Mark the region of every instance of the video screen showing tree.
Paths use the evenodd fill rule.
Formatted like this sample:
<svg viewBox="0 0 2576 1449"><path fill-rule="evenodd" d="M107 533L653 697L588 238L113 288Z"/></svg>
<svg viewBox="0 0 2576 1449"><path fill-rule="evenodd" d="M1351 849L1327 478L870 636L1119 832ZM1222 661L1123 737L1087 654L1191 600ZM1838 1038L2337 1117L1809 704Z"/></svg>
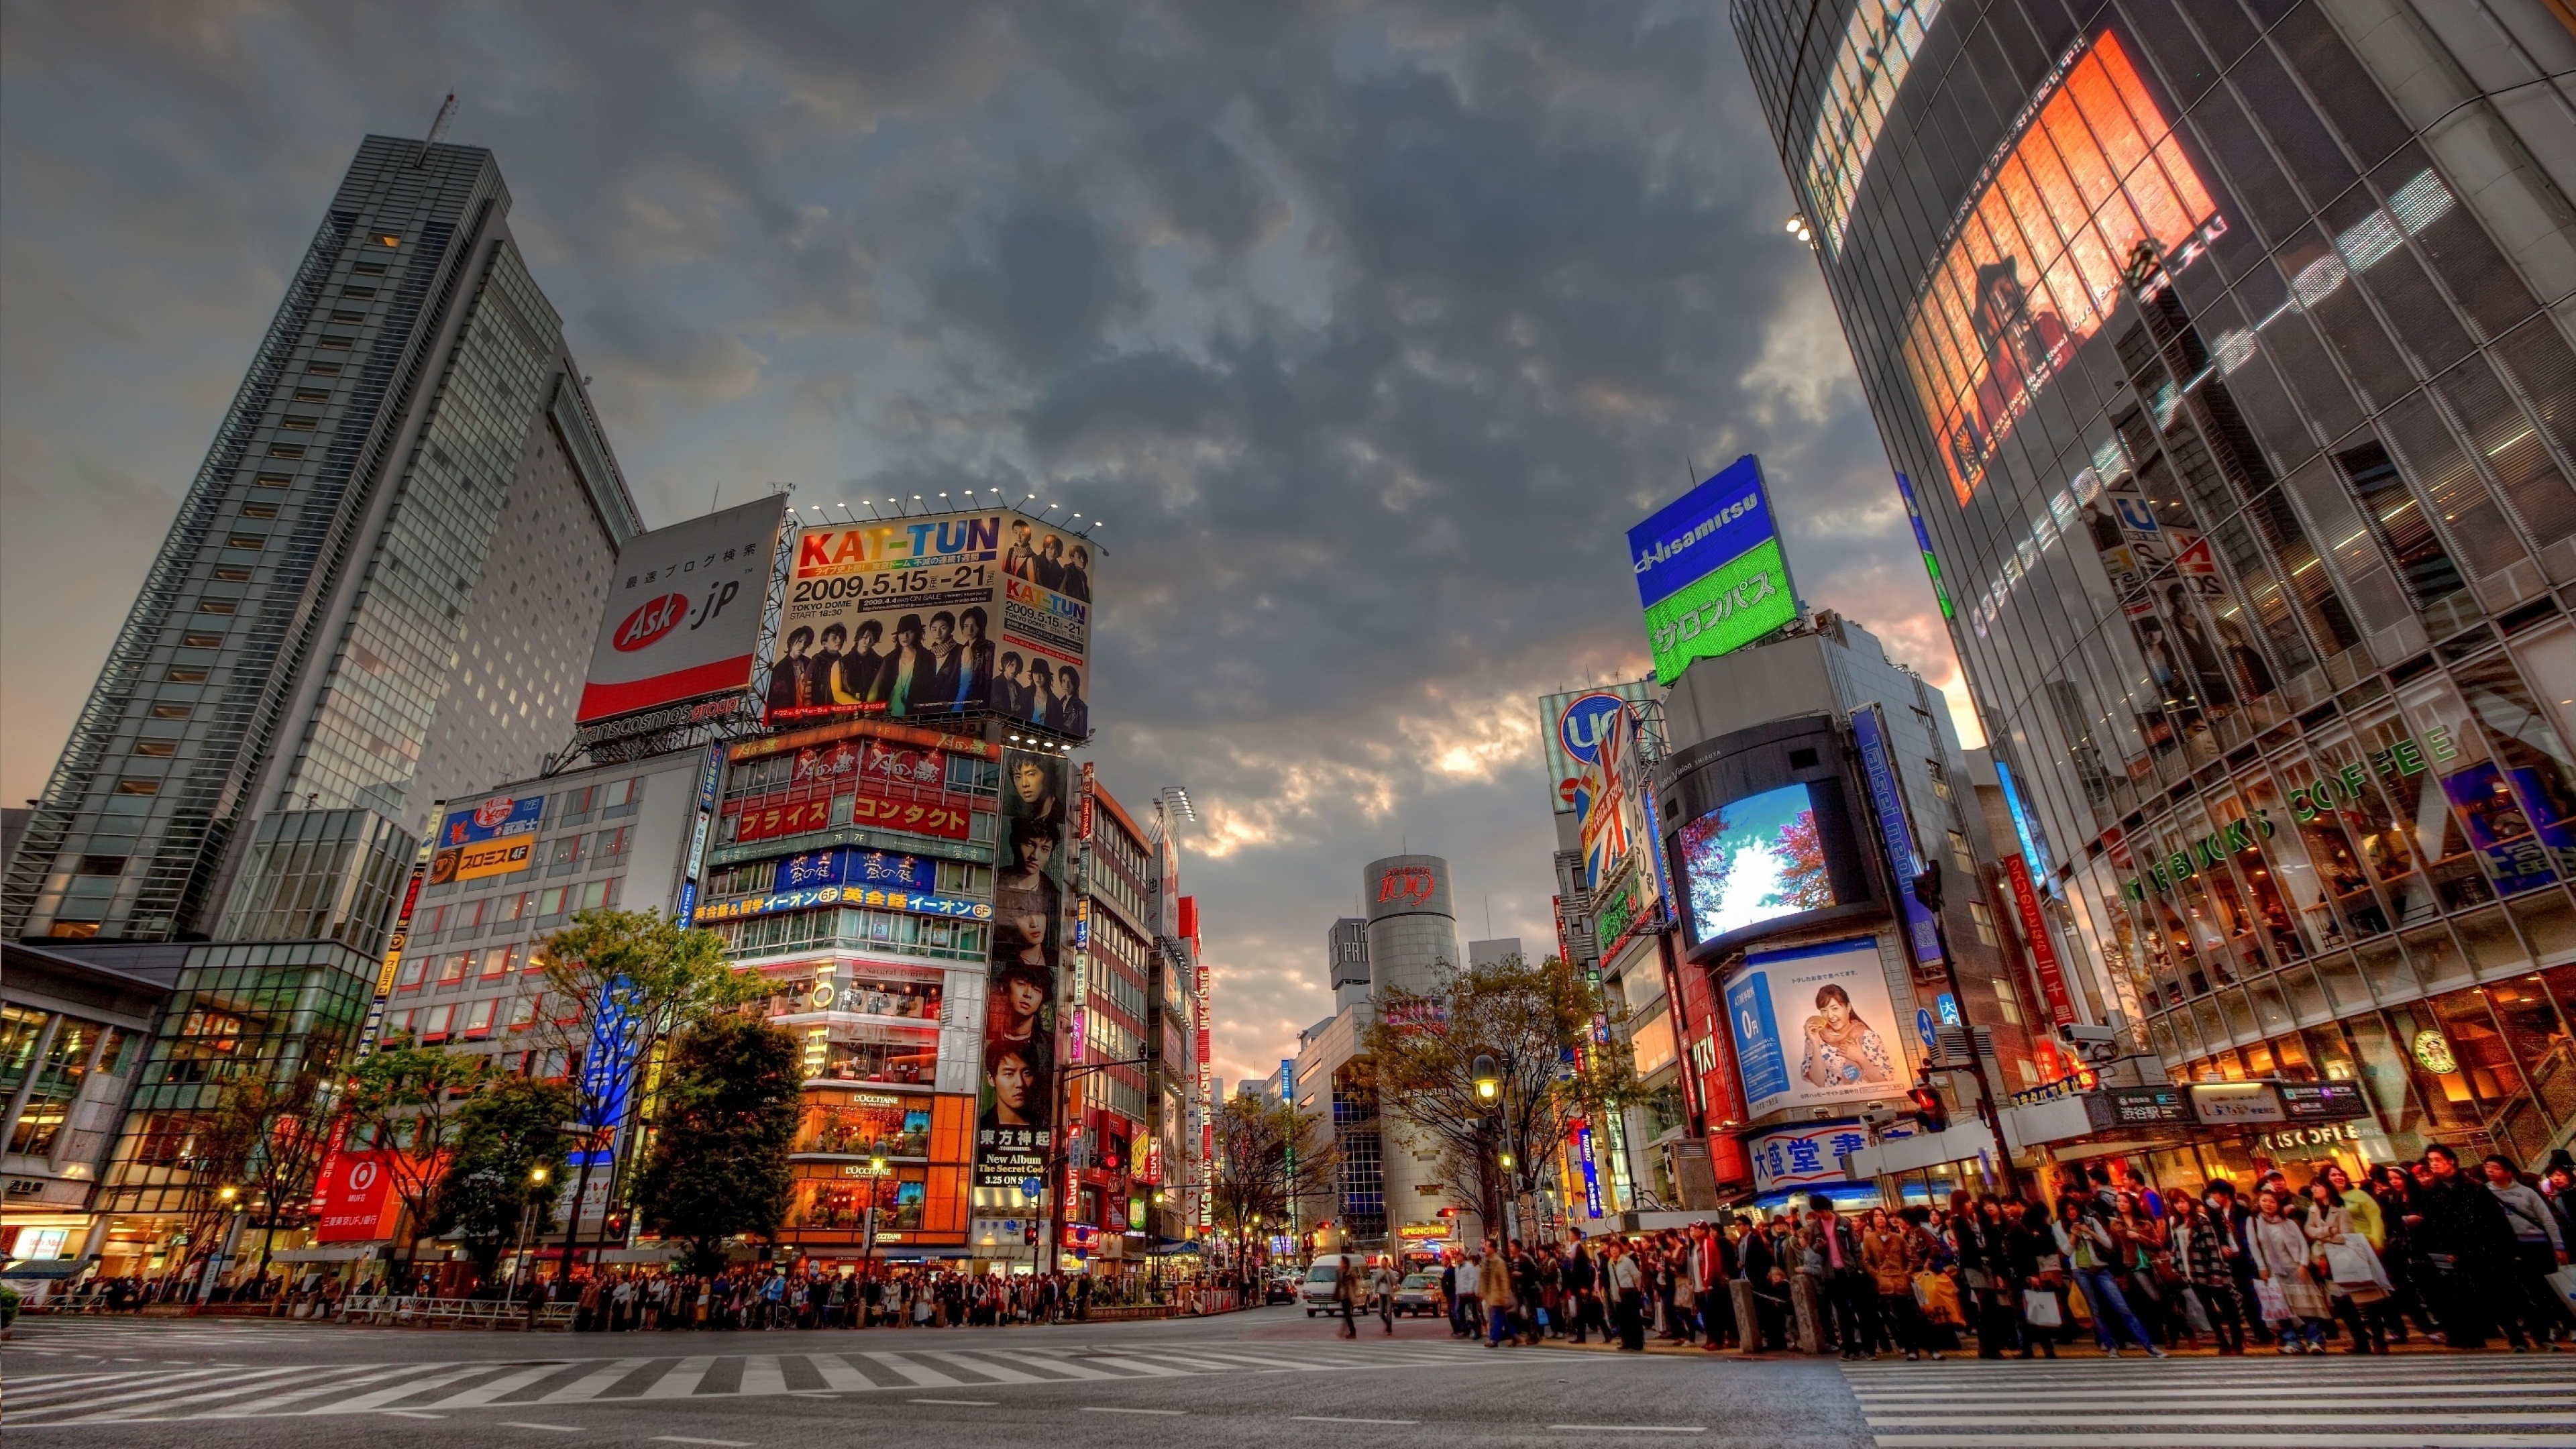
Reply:
<svg viewBox="0 0 2576 1449"><path fill-rule="evenodd" d="M1694 942L1703 942L1780 917L1837 905L1808 785L1793 783L1727 804L1683 826L1680 835Z"/></svg>

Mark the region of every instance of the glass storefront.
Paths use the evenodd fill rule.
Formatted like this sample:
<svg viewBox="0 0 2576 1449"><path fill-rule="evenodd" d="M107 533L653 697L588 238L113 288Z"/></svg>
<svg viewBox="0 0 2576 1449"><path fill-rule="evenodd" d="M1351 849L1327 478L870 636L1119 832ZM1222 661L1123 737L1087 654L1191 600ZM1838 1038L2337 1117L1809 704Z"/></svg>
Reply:
<svg viewBox="0 0 2576 1449"><path fill-rule="evenodd" d="M2043 912L2083 975L2080 1008L2096 1022L2117 1010L2176 1076L2345 1075L2367 1084L2385 1151L2408 1155L2432 1139L2531 1159L2576 1137L2564 983L2576 940L2576 630L2562 596L2576 570L2576 347L2543 301L2576 290L2576 232L2524 218L2563 214L2564 188L2492 98L2576 64L2576 36L2539 0L2494 0L2478 8L2500 43L2473 67L2446 53L2457 27L2422 3L2408 23L2356 26L2330 6L2226 0L2009 0L1986 6L1736 0L1735 24L1804 213L1827 224L1817 252L1875 414L1955 605L1952 633L1991 737L2046 838L2070 848L2043 881Z"/></svg>

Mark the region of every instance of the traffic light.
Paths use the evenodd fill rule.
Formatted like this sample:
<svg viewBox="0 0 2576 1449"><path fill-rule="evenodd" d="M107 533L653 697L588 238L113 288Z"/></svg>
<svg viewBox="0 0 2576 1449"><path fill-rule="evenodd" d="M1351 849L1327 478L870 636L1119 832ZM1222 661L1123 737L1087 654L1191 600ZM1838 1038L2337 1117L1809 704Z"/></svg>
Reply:
<svg viewBox="0 0 2576 1449"><path fill-rule="evenodd" d="M1947 1106L1937 1088L1925 1081L1909 1089L1909 1096L1914 1106L1918 1129L1926 1135L1944 1132L1949 1124Z"/></svg>
<svg viewBox="0 0 2576 1449"><path fill-rule="evenodd" d="M1026 1222L1024 1229L1024 1245L1033 1247L1038 1243L1039 1237L1038 1223L1033 1219Z"/></svg>

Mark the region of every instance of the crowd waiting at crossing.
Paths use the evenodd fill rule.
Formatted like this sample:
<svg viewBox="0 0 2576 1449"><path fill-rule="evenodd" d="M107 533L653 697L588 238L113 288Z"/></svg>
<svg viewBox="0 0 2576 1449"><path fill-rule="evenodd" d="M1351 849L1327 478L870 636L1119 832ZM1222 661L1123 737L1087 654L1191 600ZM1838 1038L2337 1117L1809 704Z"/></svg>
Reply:
<svg viewBox="0 0 2576 1449"><path fill-rule="evenodd" d="M2171 1196L2097 1169L2049 1204L1956 1192L1946 1205L1842 1212L1824 1195L1757 1223L1749 1215L1646 1235L1539 1247L1490 1243L1438 1273L1453 1334L1499 1347L1595 1337L1640 1352L1649 1337L1708 1349L1784 1350L1793 1344L1797 1279L1811 1280L1815 1338L1845 1358L1946 1356L1972 1341L1979 1358L2053 1356L2088 1332L2101 1352L2162 1357L2180 1347L2243 1355L2251 1345L2285 1354L2382 1353L2416 1338L2454 1350L2480 1350L2499 1338L2515 1352L2565 1350L2576 1337L2569 1253L2576 1240L2576 1165L2559 1152L2542 1175L2525 1174L2500 1155L2472 1163L2439 1145L2411 1164L2383 1164L2359 1179L2331 1164L2298 1185L2276 1170L2243 1187L2223 1179ZM1390 1278L1383 1272L1350 1288L1344 1317L1374 1307L1393 1324ZM1750 1320L1739 1319L1737 1284L1749 1289Z"/></svg>

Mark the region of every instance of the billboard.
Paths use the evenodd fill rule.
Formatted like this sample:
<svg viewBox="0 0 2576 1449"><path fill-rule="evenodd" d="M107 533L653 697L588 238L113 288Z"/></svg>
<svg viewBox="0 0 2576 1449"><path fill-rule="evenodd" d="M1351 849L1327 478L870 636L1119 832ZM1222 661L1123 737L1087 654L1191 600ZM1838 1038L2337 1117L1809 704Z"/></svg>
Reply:
<svg viewBox="0 0 2576 1449"><path fill-rule="evenodd" d="M2143 246L2171 270L2227 228L2214 202L2115 36L2107 31L2070 49L2038 90L1955 218L1947 247L1921 294L1903 346L1905 360L1957 499L1964 505L1978 490L2001 443L2079 346L2101 329L2126 289L2125 276Z"/></svg>
<svg viewBox="0 0 2576 1449"><path fill-rule="evenodd" d="M620 550L576 717L578 726L751 688L785 500L781 494L631 538Z"/></svg>
<svg viewBox="0 0 2576 1449"><path fill-rule="evenodd" d="M1583 809L1581 771L1596 761L1601 729L1609 716L1627 703L1645 703L1653 697L1652 680L1637 680L1548 695L1539 701L1539 721L1543 755L1548 769L1554 811L1579 815Z"/></svg>
<svg viewBox="0 0 2576 1449"><path fill-rule="evenodd" d="M1057 1047L1060 969L1070 944L1067 925L1068 763L1062 756L1008 750L1004 754L1000 820L1004 841L1003 865L995 873L992 907L995 916L979 1089L974 1184L979 1189L1019 1188L1042 1179L1054 1139L1059 1088Z"/></svg>
<svg viewBox="0 0 2576 1449"><path fill-rule="evenodd" d="M1646 843L1646 826L1643 818L1642 793L1646 786L1639 769L1635 717L1623 706L1604 717L1593 762L1583 769L1580 791L1586 804L1579 818L1579 836L1585 860L1585 886L1597 890L1637 846Z"/></svg>
<svg viewBox="0 0 2576 1449"><path fill-rule="evenodd" d="M899 719L993 713L1078 739L1090 734L1086 685L1095 560L1092 542L1008 510L808 528L796 540L766 709L772 725L850 714Z"/></svg>
<svg viewBox="0 0 2576 1449"><path fill-rule="evenodd" d="M381 1241L392 1238L403 1203L394 1190L393 1159L400 1155L390 1150L333 1153L327 1160L315 1198L314 1241L324 1243Z"/></svg>
<svg viewBox="0 0 2576 1449"><path fill-rule="evenodd" d="M544 794L526 797L494 796L468 807L449 810L442 819L427 881L434 885L514 873L531 865L535 838L543 812Z"/></svg>
<svg viewBox="0 0 2576 1449"><path fill-rule="evenodd" d="M1725 976L1723 988L1748 1112L1757 1117L1777 1109L1857 1104L1901 1094L1906 1086L1887 981L1875 937L1863 937L1751 954Z"/></svg>
<svg viewBox="0 0 2576 1449"><path fill-rule="evenodd" d="M1721 656L1797 619L1796 600L1757 459L1749 453L1632 529L1628 541L1658 682L1670 686L1691 660Z"/></svg>
<svg viewBox="0 0 2576 1449"><path fill-rule="evenodd" d="M1852 712L1851 723L1888 867L1917 965L1928 968L1939 966L1945 960L1937 917L1918 899L1913 882L1923 868L1880 706L1872 704ZM1961 882L1960 890L1971 890L1975 881Z"/></svg>
<svg viewBox="0 0 2576 1449"><path fill-rule="evenodd" d="M1772 920L1838 905L1810 785L1793 782L1729 803L1681 826L1678 835L1691 938L1695 945Z"/></svg>

